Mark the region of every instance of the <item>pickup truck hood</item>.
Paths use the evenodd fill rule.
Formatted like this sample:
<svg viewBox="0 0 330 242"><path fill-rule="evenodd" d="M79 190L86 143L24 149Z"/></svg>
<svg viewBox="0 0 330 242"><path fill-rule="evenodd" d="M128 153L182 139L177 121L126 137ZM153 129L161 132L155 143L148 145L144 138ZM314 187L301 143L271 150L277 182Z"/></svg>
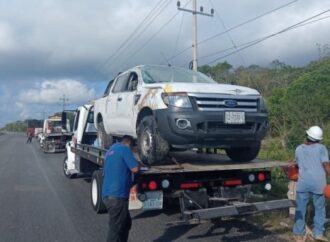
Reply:
<svg viewBox="0 0 330 242"><path fill-rule="evenodd" d="M202 93L215 93L219 94L238 95L260 95L260 93L256 90L251 88L240 86L227 84L209 83L159 83L155 84L146 84L145 88L158 88L162 89L166 92L179 92Z"/></svg>

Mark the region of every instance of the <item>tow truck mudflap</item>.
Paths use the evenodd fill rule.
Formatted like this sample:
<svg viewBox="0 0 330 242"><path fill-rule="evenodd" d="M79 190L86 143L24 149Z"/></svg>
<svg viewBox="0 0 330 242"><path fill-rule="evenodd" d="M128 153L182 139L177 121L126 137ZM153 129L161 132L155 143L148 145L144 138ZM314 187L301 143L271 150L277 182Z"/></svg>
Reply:
<svg viewBox="0 0 330 242"><path fill-rule="evenodd" d="M251 203L241 203L222 207L204 208L206 209L188 210L184 211L183 214L185 222L190 223L196 223L200 222L204 220L208 220L216 218L236 216L249 215L263 212L273 210L290 208L291 207L295 207L295 203L293 200L285 199L277 200L259 202Z"/></svg>

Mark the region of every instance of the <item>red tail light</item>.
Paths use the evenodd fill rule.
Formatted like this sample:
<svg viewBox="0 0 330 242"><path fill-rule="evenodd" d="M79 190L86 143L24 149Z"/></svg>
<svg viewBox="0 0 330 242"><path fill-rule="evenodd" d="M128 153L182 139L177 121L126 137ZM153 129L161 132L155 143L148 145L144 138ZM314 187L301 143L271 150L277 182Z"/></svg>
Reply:
<svg viewBox="0 0 330 242"><path fill-rule="evenodd" d="M225 182L224 180L224 185L227 186L235 186L243 184L242 183L242 181L240 180L226 180Z"/></svg>
<svg viewBox="0 0 330 242"><path fill-rule="evenodd" d="M266 177L264 173L259 173L258 176L258 180L261 182L265 181Z"/></svg>
<svg viewBox="0 0 330 242"><path fill-rule="evenodd" d="M200 183L184 183L180 185L180 188L183 189L194 189L202 187L202 184Z"/></svg>
<svg viewBox="0 0 330 242"><path fill-rule="evenodd" d="M154 181L150 181L148 185L149 190L156 190L157 188L157 183Z"/></svg>

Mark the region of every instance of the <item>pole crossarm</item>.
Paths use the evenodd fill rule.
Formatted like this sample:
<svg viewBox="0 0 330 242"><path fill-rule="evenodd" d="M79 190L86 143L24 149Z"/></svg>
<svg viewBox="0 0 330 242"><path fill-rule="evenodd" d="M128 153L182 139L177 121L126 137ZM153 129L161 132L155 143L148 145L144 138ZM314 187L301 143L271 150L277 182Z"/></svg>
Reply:
<svg viewBox="0 0 330 242"><path fill-rule="evenodd" d="M206 16L213 17L213 14L210 14L198 11L194 11L192 10L179 7L178 6L178 10L191 13L193 14L197 14Z"/></svg>

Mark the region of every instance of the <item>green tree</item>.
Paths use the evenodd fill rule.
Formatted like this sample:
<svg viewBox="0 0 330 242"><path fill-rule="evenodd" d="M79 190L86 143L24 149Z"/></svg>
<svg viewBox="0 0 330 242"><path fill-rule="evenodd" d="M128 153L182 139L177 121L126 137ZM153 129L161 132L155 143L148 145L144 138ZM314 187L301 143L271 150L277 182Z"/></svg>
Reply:
<svg viewBox="0 0 330 242"><path fill-rule="evenodd" d="M216 81L220 83L232 83L232 82L234 79L234 74L232 71L232 65L226 62L222 62L224 63L219 63L214 66L204 65L198 68L199 71L209 76L210 76Z"/></svg>

